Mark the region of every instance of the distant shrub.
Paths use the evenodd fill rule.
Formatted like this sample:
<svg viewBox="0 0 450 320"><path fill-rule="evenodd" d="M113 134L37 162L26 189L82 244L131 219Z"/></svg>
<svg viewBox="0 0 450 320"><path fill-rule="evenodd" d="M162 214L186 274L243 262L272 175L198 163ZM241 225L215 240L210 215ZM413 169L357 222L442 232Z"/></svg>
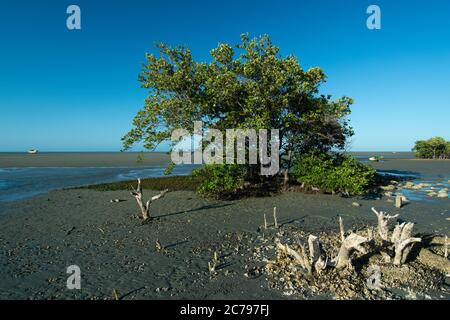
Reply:
<svg viewBox="0 0 450 320"><path fill-rule="evenodd" d="M350 156L338 155L331 156L329 155L305 155L294 164L293 173L294 178L299 182L311 187L316 187L325 192L339 192L348 195L360 195L366 193L369 187L373 182L375 177L376 171L371 167L363 164Z"/></svg>
<svg viewBox="0 0 450 320"><path fill-rule="evenodd" d="M225 164L223 165L207 165L201 168L194 170L193 175L195 177L201 177L203 180L197 189L197 192L203 196L215 198L225 198L231 195L238 189L243 187L244 185L247 174L247 167L243 165L231 164Z"/></svg>
<svg viewBox="0 0 450 320"><path fill-rule="evenodd" d="M450 159L450 141L446 141L443 137L434 137L427 140L422 140L416 141L414 148L412 150L418 158L435 159Z"/></svg>

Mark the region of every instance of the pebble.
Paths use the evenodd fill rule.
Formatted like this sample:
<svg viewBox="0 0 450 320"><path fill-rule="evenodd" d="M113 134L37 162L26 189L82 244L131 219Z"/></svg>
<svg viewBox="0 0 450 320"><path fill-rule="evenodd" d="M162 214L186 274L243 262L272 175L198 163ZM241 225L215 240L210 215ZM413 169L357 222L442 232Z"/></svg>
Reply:
<svg viewBox="0 0 450 320"><path fill-rule="evenodd" d="M352 206L357 207L361 207L361 204L357 203L359 202L354 202L353 201Z"/></svg>
<svg viewBox="0 0 450 320"><path fill-rule="evenodd" d="M441 190L437 195L438 198L448 198L448 192L444 190Z"/></svg>

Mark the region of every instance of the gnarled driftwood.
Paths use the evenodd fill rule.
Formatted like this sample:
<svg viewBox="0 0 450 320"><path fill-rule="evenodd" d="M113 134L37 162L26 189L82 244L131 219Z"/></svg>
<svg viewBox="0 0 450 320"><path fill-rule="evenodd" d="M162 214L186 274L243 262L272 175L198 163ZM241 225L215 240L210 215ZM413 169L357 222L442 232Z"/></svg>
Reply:
<svg viewBox="0 0 450 320"><path fill-rule="evenodd" d="M408 223L397 224L392 234L391 241L393 243L395 252L394 260L393 261L394 265L399 265L404 264L406 260L408 255L412 248L414 242L421 242L421 238L416 237L412 237L412 231L414 224L410 222Z"/></svg>
<svg viewBox="0 0 450 320"><path fill-rule="evenodd" d="M372 207L372 211L377 215L378 221L378 232L383 242L382 244L384 248L389 248L394 250L394 256L390 257L388 253L382 252L383 257L387 261L392 261L394 265L400 265L404 264L412 247L414 242L421 242L421 238L416 237L412 237L412 232L414 225L413 223L398 223L395 227L390 238L389 237L389 232L388 221L397 218L399 214L391 216L381 211L379 212Z"/></svg>
<svg viewBox="0 0 450 320"><path fill-rule="evenodd" d="M378 232L382 240L387 241L389 241L389 230L388 223L389 221L398 217L398 214L392 216L388 215L381 211L379 212L372 207L372 211L377 215L378 221Z"/></svg>
<svg viewBox="0 0 450 320"><path fill-rule="evenodd" d="M320 242L317 236L310 235L308 238L308 243L309 255L306 251L306 247L302 244L300 246L300 251L298 252L287 245L279 243L277 245L278 250L282 251L287 255L292 257L297 264L308 271L308 274L312 274L313 270L319 273L326 268L327 264L327 259L322 259L320 249Z"/></svg>
<svg viewBox="0 0 450 320"><path fill-rule="evenodd" d="M150 207L151 203L165 196L165 195L168 191L167 189L163 191L159 194L154 196L146 202L144 202L142 188L141 179L138 179L138 184L137 188L132 187L133 191L132 190L131 195L135 198L140 209L142 214L141 218L145 221L151 218L150 211Z"/></svg>
<svg viewBox="0 0 450 320"><path fill-rule="evenodd" d="M369 239L365 237L358 235L354 233L349 234L342 243L337 257L336 258L336 269L343 269L347 267L351 268L351 261L350 257L351 253L355 250L364 254L367 252L362 245L362 244L367 242Z"/></svg>

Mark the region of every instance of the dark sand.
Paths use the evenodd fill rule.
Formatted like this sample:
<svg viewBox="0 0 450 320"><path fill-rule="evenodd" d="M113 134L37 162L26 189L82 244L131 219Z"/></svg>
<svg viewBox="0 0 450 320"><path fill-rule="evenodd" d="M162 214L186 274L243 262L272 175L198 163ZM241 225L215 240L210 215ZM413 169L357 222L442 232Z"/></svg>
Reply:
<svg viewBox="0 0 450 320"><path fill-rule="evenodd" d="M113 299L113 289L125 299L291 299L268 287L265 275L253 278L243 275L256 264L250 259L252 247L248 245L249 239L257 236L265 213L270 217L274 206L278 207L278 215L281 225L299 227L308 232L317 232L323 230L338 230L338 216L342 216L347 229L354 225L376 224L376 216L369 210L372 206L390 213L399 213L402 220L416 222L416 232L450 234L450 199L440 199L424 202L413 202L398 210L384 198L379 200L354 198L347 199L337 196L291 192L272 197L247 199L236 201L215 201L201 199L192 192L172 192L152 206L152 213L157 219L143 226L135 216L138 212L135 200L125 191L103 192L88 190L62 190L34 198L0 205L0 299ZM450 171L450 161L389 160L375 165L380 169L417 172L423 176L447 178ZM78 264L82 273L82 290L66 290L66 267ZM215 276L209 274L207 264L212 259L214 251L218 251L223 267ZM165 248L165 252L158 252L155 245L157 238ZM127 200L119 203L109 203L114 198ZM145 195L149 196L157 192L145 191ZM362 207L351 206L357 200Z"/></svg>

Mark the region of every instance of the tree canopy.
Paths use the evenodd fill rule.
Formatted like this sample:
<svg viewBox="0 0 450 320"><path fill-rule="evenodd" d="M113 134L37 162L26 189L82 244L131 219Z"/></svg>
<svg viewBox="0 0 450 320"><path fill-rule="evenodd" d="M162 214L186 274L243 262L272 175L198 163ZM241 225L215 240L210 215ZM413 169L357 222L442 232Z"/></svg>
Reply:
<svg viewBox="0 0 450 320"><path fill-rule="evenodd" d="M272 43L268 35L250 39L249 34L243 34L238 44L234 46L224 43L210 51L211 62L199 62L195 61L190 50L184 46L172 47L165 44L157 44L158 54L147 54L139 78L142 87L149 91L143 109L138 112L133 121L133 128L122 138L124 150L128 149L137 142L143 142L146 149L153 149L163 141L169 140L174 129L186 129L193 132L193 121L203 121L204 127L222 130L229 129L279 129L280 139L280 153L291 151L294 156L307 152L326 152L343 149L347 138L354 133L346 117L350 112L351 98L345 96L333 101L331 95L320 94L319 87L327 80L322 68L316 67L304 70L296 57L292 55L284 57L279 54L280 49Z"/></svg>
<svg viewBox="0 0 450 320"><path fill-rule="evenodd" d="M415 152L416 156L420 158L435 159L450 159L450 141L446 141L443 137L434 137L427 140L420 140L415 142L415 145L412 151Z"/></svg>

